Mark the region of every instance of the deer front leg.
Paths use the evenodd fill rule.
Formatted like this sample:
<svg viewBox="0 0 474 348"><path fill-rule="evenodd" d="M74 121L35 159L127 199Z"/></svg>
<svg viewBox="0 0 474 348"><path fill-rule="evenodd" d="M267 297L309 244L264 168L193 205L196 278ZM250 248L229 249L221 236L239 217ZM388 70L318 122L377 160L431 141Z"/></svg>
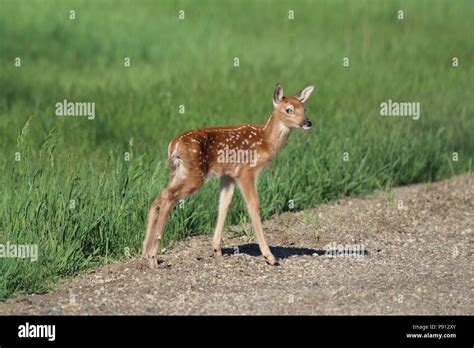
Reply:
<svg viewBox="0 0 474 348"><path fill-rule="evenodd" d="M275 258L271 252L265 240L263 230L262 224L260 219L259 210L259 199L258 194L256 188L256 178L250 174L249 176L243 177L239 179L239 185L244 198L245 199L256 235L260 250L262 254L270 265L276 265L278 264Z"/></svg>
<svg viewBox="0 0 474 348"><path fill-rule="evenodd" d="M222 232L224 227L225 221L228 211L230 205L232 201L235 184L235 180L228 176L223 176L220 180L220 189L219 200L218 217L214 234L212 243L214 254L217 258L218 257L222 256L221 247Z"/></svg>

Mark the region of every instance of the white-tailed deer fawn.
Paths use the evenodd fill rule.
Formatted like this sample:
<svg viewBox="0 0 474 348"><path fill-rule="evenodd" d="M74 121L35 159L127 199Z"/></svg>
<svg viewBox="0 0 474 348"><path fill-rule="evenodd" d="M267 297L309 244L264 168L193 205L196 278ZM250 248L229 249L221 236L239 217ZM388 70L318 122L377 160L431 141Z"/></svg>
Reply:
<svg viewBox="0 0 474 348"><path fill-rule="evenodd" d="M305 88L292 97L284 97L282 85L277 84L273 98L274 110L265 125L247 125L204 128L186 132L171 141L168 147L168 163L170 170L170 179L168 185L153 202L149 211L146 235L143 244L143 256L148 258L151 268L157 268L156 256L160 246L160 242L170 211L178 201L198 190L202 185L206 177L215 175L220 177L220 192L218 217L212 244L216 256L221 256L221 238L225 220L233 195L235 183L238 183L248 208L252 223L261 252L269 264L276 265L277 261L271 252L265 240L259 213L259 199L256 188L257 175L265 168L287 140L291 130L295 128L310 129L313 123L305 116L304 102L309 98L315 87L311 86Z"/></svg>

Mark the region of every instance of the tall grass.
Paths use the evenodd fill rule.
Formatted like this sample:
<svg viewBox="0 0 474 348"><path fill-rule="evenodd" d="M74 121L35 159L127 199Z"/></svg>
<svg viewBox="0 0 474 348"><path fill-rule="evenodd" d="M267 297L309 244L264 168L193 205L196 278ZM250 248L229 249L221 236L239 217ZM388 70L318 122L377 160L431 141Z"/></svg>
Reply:
<svg viewBox="0 0 474 348"><path fill-rule="evenodd" d="M434 181L471 170L474 148L472 140L474 105L472 100L473 50L469 40L474 7L469 1L301 1L190 1L172 2L138 1L133 4L125 1L0 1L0 152L5 155L0 157L0 243L38 244L40 255L38 262L10 258L0 259L0 300L24 292L41 292L50 289L58 280L103 263L139 253L145 229L146 212L151 201L167 183L166 148L168 141L186 129L214 125L265 122L271 111L271 98L276 81L282 83L288 95L313 82L317 90L306 106L315 127L309 132L295 131L268 170L261 175L258 185L263 218L288 209L288 201L293 199L296 209L305 209L346 195L353 196L415 182ZM164 246L191 234L211 234L216 217L217 181L209 181L200 192L186 199L184 206L173 211L164 236ZM421 119L379 117L379 104L386 99L421 102ZM96 102L96 119L55 117L53 104L63 100ZM237 193L227 221L236 224L248 218L241 197ZM405 21L396 20L396 10L405 10ZM68 20L69 9L76 9L76 21ZM14 57L21 57L22 68L13 67ZM131 68L123 67L123 57L131 57ZM295 21L287 20L288 9L295 10ZM186 20L178 20L178 10L186 10ZM342 67L342 57L350 57L350 67ZM453 69L451 59L458 56L461 65ZM233 67L233 57L240 57L240 68ZM177 113L180 104L185 104L186 114ZM459 161L452 161L453 151L458 153ZM125 152L131 154L131 161L125 161ZM343 152L348 152L349 160L343 161Z"/></svg>

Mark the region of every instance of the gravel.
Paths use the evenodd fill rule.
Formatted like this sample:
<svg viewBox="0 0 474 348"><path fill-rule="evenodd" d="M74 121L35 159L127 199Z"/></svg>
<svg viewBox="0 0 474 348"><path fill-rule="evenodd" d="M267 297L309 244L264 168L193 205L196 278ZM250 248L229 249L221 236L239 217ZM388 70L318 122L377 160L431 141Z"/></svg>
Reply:
<svg viewBox="0 0 474 348"><path fill-rule="evenodd" d="M149 315L168 314L172 315L299 314L319 315L324 314L456 314L474 314L471 288L473 283L472 246L474 222L473 175L462 175L439 183L414 185L395 189L393 193L379 192L366 198L344 199L306 211L277 215L265 222L265 234L275 256L280 259L280 266L270 266L265 263L252 236L245 235L242 228L228 227L239 237L224 237L224 258L216 259L211 254L211 236L190 237L160 254L161 265L157 271L149 270L141 259L109 264L64 282L48 294L19 296L0 304L0 314L53 315L63 314L68 315ZM333 257L327 254L334 248L340 250L351 246L352 252Z"/></svg>

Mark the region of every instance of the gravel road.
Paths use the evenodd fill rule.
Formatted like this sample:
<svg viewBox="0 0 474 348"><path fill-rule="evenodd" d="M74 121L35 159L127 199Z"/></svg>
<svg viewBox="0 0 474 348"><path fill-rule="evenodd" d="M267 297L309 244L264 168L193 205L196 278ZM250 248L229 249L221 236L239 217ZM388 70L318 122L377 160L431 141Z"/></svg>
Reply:
<svg viewBox="0 0 474 348"><path fill-rule="evenodd" d="M57 289L47 294L22 296L0 303L0 314L151 314L312 314L474 314L472 295L473 275L472 258L474 214L473 175L462 175L442 182L397 188L392 193L380 192L365 198L345 199L307 211L281 214L264 222L267 239L275 256L280 259L280 266L268 266L260 255L254 238L245 234L245 228L229 227L224 240L224 258L218 259L211 256L211 236L190 237L167 250L158 258L163 261L157 271L148 270L142 260L136 259L107 265L60 284ZM335 249L342 252L330 255Z"/></svg>

